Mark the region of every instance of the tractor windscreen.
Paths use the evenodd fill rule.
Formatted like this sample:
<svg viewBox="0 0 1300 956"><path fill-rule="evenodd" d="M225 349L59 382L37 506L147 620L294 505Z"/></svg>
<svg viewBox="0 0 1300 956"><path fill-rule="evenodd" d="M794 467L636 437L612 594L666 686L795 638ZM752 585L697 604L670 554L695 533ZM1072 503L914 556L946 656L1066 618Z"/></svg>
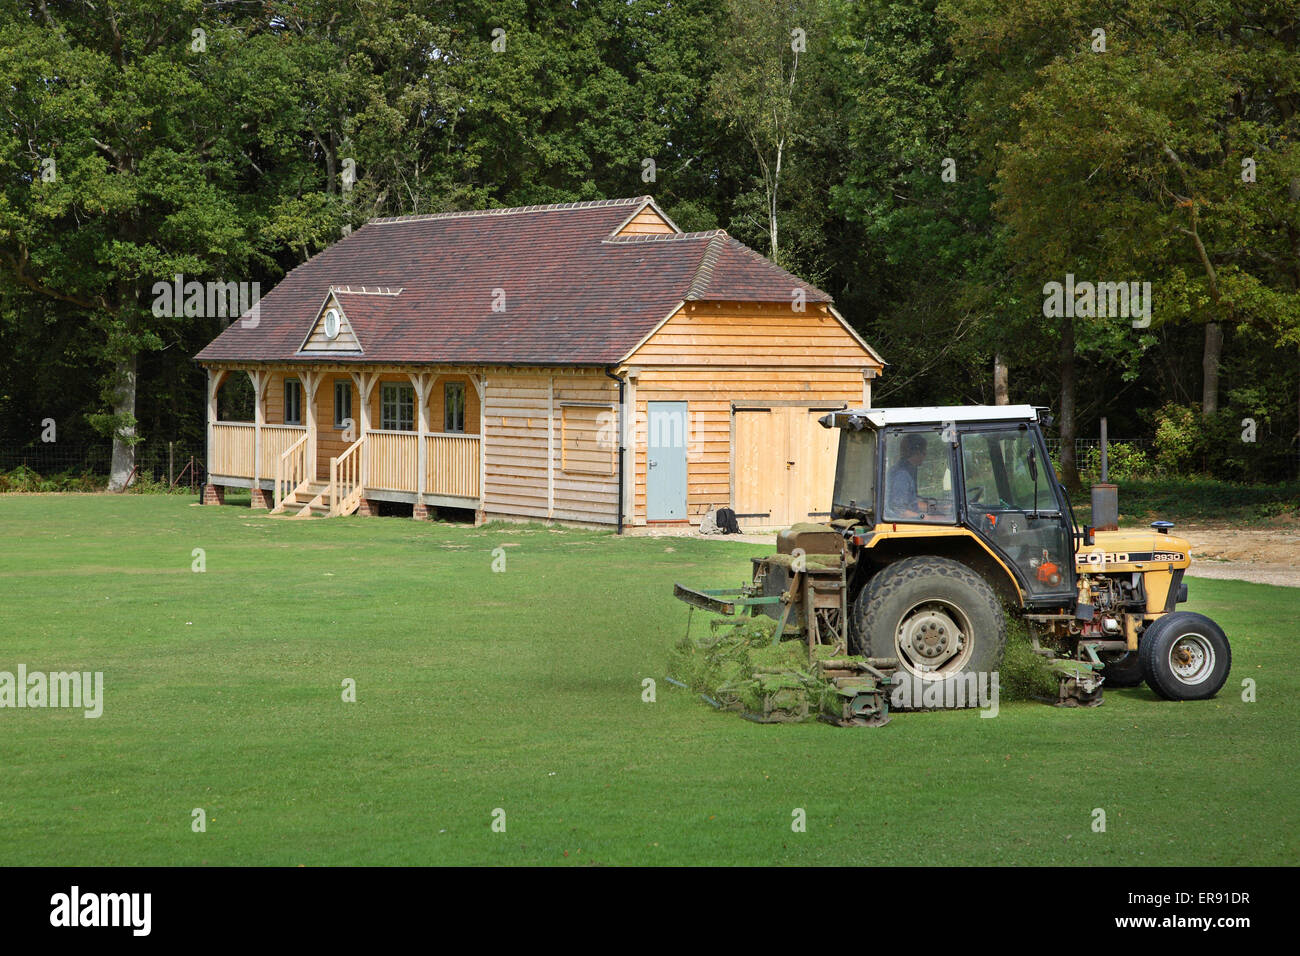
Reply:
<svg viewBox="0 0 1300 956"><path fill-rule="evenodd" d="M869 428L860 430L841 428L840 441L833 495L832 510L833 517L866 517L874 508L877 441L877 433Z"/></svg>

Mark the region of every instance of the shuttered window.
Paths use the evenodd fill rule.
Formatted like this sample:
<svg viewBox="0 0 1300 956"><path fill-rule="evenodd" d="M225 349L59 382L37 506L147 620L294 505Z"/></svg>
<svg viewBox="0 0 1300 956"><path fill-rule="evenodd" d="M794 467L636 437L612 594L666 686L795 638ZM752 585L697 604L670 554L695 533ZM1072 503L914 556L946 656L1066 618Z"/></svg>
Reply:
<svg viewBox="0 0 1300 956"><path fill-rule="evenodd" d="M561 409L561 436L562 468L565 472L608 476L615 475L617 450L617 415L612 405L564 405Z"/></svg>

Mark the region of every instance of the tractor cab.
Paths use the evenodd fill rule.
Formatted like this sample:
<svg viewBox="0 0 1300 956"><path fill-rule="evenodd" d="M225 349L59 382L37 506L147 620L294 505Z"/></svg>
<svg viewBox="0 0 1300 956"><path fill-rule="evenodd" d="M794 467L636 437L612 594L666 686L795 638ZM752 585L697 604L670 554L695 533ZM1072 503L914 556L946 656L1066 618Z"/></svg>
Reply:
<svg viewBox="0 0 1300 956"><path fill-rule="evenodd" d="M970 536L1013 577L1025 607L1072 603L1075 593L1074 529L1068 502L1049 461L1040 426L1046 411L1029 405L925 408L848 409L825 415L820 422L841 430L832 504L832 519L853 519L870 535L919 537Z"/></svg>

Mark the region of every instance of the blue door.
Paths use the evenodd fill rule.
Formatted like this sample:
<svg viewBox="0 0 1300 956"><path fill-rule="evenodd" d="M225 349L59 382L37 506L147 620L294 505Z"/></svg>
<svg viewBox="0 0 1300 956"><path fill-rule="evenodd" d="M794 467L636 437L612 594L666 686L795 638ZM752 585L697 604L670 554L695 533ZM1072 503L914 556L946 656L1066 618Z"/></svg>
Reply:
<svg viewBox="0 0 1300 956"><path fill-rule="evenodd" d="M687 402L647 402L647 521L687 520Z"/></svg>

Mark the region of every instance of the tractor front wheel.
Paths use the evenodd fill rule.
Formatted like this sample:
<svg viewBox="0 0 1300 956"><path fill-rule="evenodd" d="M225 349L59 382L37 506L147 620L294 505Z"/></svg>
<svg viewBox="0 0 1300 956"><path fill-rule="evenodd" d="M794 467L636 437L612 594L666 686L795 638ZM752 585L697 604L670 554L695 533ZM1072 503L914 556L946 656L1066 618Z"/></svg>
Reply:
<svg viewBox="0 0 1300 956"><path fill-rule="evenodd" d="M1157 619L1146 628L1139 641L1139 655L1145 680L1156 694L1168 700L1200 700L1214 697L1226 681L1231 666L1231 650L1225 634L1215 622L1203 615L1191 612L1173 612Z"/></svg>
<svg viewBox="0 0 1300 956"><path fill-rule="evenodd" d="M940 680L963 673L992 673L1000 665L1005 645L1007 620L992 587L970 567L947 558L925 556L908 558L887 565L868 582L854 604L851 634L855 652L872 658L898 658L901 669L922 680Z"/></svg>

